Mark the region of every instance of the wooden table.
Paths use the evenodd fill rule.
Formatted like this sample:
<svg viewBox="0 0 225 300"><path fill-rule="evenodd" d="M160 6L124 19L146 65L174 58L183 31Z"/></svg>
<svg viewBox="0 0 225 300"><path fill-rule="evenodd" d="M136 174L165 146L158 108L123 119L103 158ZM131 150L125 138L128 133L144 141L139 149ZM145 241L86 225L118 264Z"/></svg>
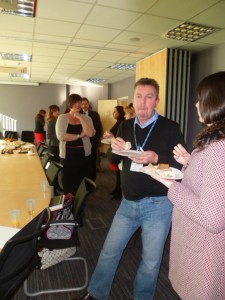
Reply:
<svg viewBox="0 0 225 300"><path fill-rule="evenodd" d="M13 209L20 209L21 213L19 224L19 227L22 227L30 221L32 217L28 213L26 205L26 199L35 199L35 211L34 216L36 215L49 205L51 194L49 184L46 192L42 192L41 187L41 180L47 180L45 174L44 170L41 164L40 159L37 153L33 155L13 153L15 154L0 154L0 225L5 226L12 226L9 216L9 211Z"/></svg>

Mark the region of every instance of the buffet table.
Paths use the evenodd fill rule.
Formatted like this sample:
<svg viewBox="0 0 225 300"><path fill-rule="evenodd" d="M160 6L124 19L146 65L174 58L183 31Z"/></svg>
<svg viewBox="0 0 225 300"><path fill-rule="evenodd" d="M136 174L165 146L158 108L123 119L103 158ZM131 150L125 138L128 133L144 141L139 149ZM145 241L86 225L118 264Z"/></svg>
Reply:
<svg viewBox="0 0 225 300"><path fill-rule="evenodd" d="M0 142L1 147L0 156L0 226L7 226L12 227L14 226L20 228L27 224L31 219L49 205L51 195L50 188L46 180L46 176L39 157L33 144L29 144L26 149L25 144L21 152L19 147L12 151L4 151L4 147ZM10 219L9 212L15 209L20 210L19 224L14 225ZM27 204L27 199L33 199L35 203L34 210L31 214L28 213ZM44 179L46 183L46 188L44 191L40 184Z"/></svg>

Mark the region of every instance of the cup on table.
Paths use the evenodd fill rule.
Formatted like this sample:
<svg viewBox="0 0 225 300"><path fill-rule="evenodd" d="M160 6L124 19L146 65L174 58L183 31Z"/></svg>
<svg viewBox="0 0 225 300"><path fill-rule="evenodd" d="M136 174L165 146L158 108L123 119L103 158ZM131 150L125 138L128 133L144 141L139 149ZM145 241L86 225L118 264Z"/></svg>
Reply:
<svg viewBox="0 0 225 300"><path fill-rule="evenodd" d="M26 202L27 210L29 215L33 216L35 212L35 203L36 203L34 199L30 199L26 200Z"/></svg>
<svg viewBox="0 0 225 300"><path fill-rule="evenodd" d="M13 209L9 211L9 215L11 224L13 227L19 227L20 220L20 216L21 212L19 209Z"/></svg>
<svg viewBox="0 0 225 300"><path fill-rule="evenodd" d="M48 181L46 180L41 180L40 185L41 183L41 191L45 193L46 192L47 192L48 185Z"/></svg>

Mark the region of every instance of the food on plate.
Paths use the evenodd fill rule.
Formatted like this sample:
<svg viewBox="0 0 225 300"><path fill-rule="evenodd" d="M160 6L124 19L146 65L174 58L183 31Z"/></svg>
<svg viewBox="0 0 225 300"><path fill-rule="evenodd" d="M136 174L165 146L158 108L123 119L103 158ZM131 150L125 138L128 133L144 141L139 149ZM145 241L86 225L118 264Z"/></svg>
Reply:
<svg viewBox="0 0 225 300"><path fill-rule="evenodd" d="M125 148L123 149L128 150L132 148L130 147L132 147L130 142L126 142L125 144Z"/></svg>
<svg viewBox="0 0 225 300"><path fill-rule="evenodd" d="M164 169L169 169L169 164L164 163L160 163L157 165L157 169L161 169L166 170Z"/></svg>
<svg viewBox="0 0 225 300"><path fill-rule="evenodd" d="M154 167L150 162L147 166L148 170L149 169L155 168Z"/></svg>
<svg viewBox="0 0 225 300"><path fill-rule="evenodd" d="M175 179L175 177L176 177L174 172L171 170L157 170L156 172L162 177L166 178Z"/></svg>
<svg viewBox="0 0 225 300"><path fill-rule="evenodd" d="M155 166L150 163L149 163L147 167L148 170L155 173L156 174L157 174L161 177L171 179L175 179L176 176L172 169L169 166L169 164L159 164L156 166Z"/></svg>

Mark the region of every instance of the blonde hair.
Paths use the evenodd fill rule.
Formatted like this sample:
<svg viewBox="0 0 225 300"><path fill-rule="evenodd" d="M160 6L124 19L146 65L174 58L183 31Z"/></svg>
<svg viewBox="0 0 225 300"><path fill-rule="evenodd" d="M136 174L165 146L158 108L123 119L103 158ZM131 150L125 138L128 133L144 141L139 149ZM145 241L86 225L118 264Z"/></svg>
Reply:
<svg viewBox="0 0 225 300"><path fill-rule="evenodd" d="M125 107L124 110L125 114L125 118L127 119L135 117L135 111L132 105L129 105Z"/></svg>

